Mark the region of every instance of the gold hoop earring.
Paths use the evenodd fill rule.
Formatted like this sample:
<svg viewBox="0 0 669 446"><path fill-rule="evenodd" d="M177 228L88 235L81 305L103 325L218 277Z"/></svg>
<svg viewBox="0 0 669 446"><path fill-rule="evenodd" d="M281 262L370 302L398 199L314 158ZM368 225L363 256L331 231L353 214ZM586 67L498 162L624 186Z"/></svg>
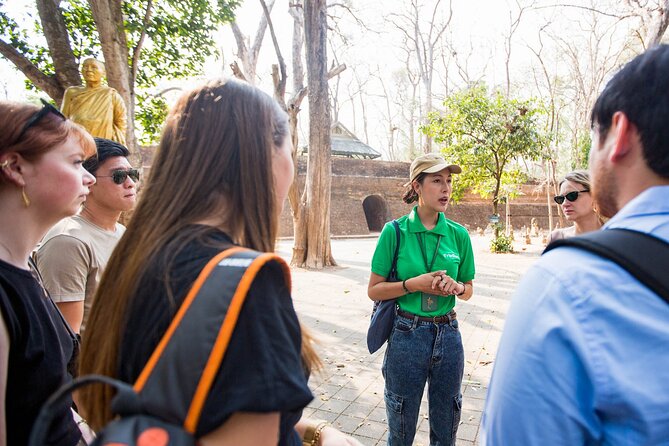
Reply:
<svg viewBox="0 0 669 446"><path fill-rule="evenodd" d="M30 200L25 191L25 187L23 187L22 190L22 199L25 207L28 208L30 205Z"/></svg>
<svg viewBox="0 0 669 446"><path fill-rule="evenodd" d="M3 161L5 162L0 163L0 168L3 169L9 166L9 161L7 160Z"/></svg>

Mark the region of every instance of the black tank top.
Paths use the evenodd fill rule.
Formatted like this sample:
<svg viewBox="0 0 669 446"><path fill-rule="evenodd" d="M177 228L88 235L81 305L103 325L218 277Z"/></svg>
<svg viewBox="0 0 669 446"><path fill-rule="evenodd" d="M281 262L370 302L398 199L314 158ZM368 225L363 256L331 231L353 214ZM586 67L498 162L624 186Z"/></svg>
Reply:
<svg viewBox="0 0 669 446"><path fill-rule="evenodd" d="M73 352L72 340L54 305L45 294L39 283L30 271L20 269L0 260L0 310L8 332L10 344L7 375L5 408L8 445L27 445L30 431L41 407L48 397L62 385L71 379L67 371L67 363ZM48 437L48 445L69 446L76 445L80 437L80 432L71 415L72 402L69 398L59 407Z"/></svg>

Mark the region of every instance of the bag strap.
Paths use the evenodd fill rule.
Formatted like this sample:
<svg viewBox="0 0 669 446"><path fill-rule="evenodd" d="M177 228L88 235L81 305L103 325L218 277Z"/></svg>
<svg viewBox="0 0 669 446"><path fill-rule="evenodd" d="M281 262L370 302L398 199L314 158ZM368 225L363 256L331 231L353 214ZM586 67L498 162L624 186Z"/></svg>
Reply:
<svg viewBox="0 0 669 446"><path fill-rule="evenodd" d="M233 247L220 253L208 262L194 283L168 328L134 385L134 389L139 395L142 404L143 412L158 416L165 421L180 425L191 434L195 434L204 404L224 357L245 299L256 276L263 266L269 262L275 262L281 267L288 287L290 290L290 270L284 260L272 253L262 253L239 247Z"/></svg>
<svg viewBox="0 0 669 446"><path fill-rule="evenodd" d="M666 271L669 263L669 243L652 235L628 229L615 228L592 232L580 236L554 241L545 249L544 254L556 248L563 246L569 246L579 248L591 252L616 263L669 304L669 276Z"/></svg>
<svg viewBox="0 0 669 446"><path fill-rule="evenodd" d="M41 446L47 444L46 439L51 425L56 414L59 414L64 400L71 396L73 390L93 384L105 384L115 389L116 393L115 399L122 399L128 408L132 405L136 406L136 413L140 412L139 404L136 394L130 385L119 380L102 375L91 374L74 379L68 383L60 387L56 392L52 394L42 406L34 423L29 438L28 446Z"/></svg>
<svg viewBox="0 0 669 446"><path fill-rule="evenodd" d="M400 229L397 220L393 220L392 223L395 230L396 237L396 241L393 258L390 271L388 278L395 280L397 279L397 264L399 251L400 239Z"/></svg>
<svg viewBox="0 0 669 446"><path fill-rule="evenodd" d="M245 299L256 276L263 266L270 262L276 263L282 270L287 288L291 288L290 269L283 259L272 253L262 253L239 247L232 247L220 253L210 260L200 273L160 342L133 386L115 379L99 375L88 375L78 378L63 386L46 401L36 420L31 435L29 445L42 445L52 422L57 406L75 389L94 383L105 383L117 391L112 401L112 412L119 415L149 414L165 422L183 426L186 431L194 435L200 418L201 412L228 346Z"/></svg>

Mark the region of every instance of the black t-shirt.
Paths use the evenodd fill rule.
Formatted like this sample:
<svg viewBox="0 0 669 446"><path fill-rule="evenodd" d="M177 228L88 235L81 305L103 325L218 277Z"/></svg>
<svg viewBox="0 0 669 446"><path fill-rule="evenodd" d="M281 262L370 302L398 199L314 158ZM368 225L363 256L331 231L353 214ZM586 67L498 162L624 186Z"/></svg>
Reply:
<svg viewBox="0 0 669 446"><path fill-rule="evenodd" d="M45 294L39 283L30 271L23 270L0 260L0 309L8 331L10 343L5 406L7 437L7 445L26 445L33 425L42 405L56 390L71 379L67 371L67 363L73 352L72 340L55 306ZM68 398L56 408L54 420L47 438L48 445L69 446L77 444L81 435L71 413L72 400Z"/></svg>
<svg viewBox="0 0 669 446"><path fill-rule="evenodd" d="M290 294L279 266L271 261L263 267L254 280L242 309L220 369L207 398L196 433L200 437L218 428L235 412L281 412L280 445L302 445L294 427L304 408L313 398L307 384L307 379L301 359L301 333ZM232 243L225 233L198 224L185 228L186 237L193 238L181 249L176 248L178 241L168 244L148 267L140 282L127 314L119 361L119 378L132 384L138 377L199 273L209 260ZM184 234L180 234L179 240L184 240Z"/></svg>

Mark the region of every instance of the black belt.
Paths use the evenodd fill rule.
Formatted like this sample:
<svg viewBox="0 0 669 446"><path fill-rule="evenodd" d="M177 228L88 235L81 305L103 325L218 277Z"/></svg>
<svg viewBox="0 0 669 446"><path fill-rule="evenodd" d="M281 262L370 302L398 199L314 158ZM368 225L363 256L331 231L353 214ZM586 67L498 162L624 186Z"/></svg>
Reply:
<svg viewBox="0 0 669 446"><path fill-rule="evenodd" d="M449 323L456 320L456 312L453 310L446 314L441 316L421 316L408 312L398 309L397 312L398 315L409 319L417 319L418 321L438 323L443 323L447 322Z"/></svg>

